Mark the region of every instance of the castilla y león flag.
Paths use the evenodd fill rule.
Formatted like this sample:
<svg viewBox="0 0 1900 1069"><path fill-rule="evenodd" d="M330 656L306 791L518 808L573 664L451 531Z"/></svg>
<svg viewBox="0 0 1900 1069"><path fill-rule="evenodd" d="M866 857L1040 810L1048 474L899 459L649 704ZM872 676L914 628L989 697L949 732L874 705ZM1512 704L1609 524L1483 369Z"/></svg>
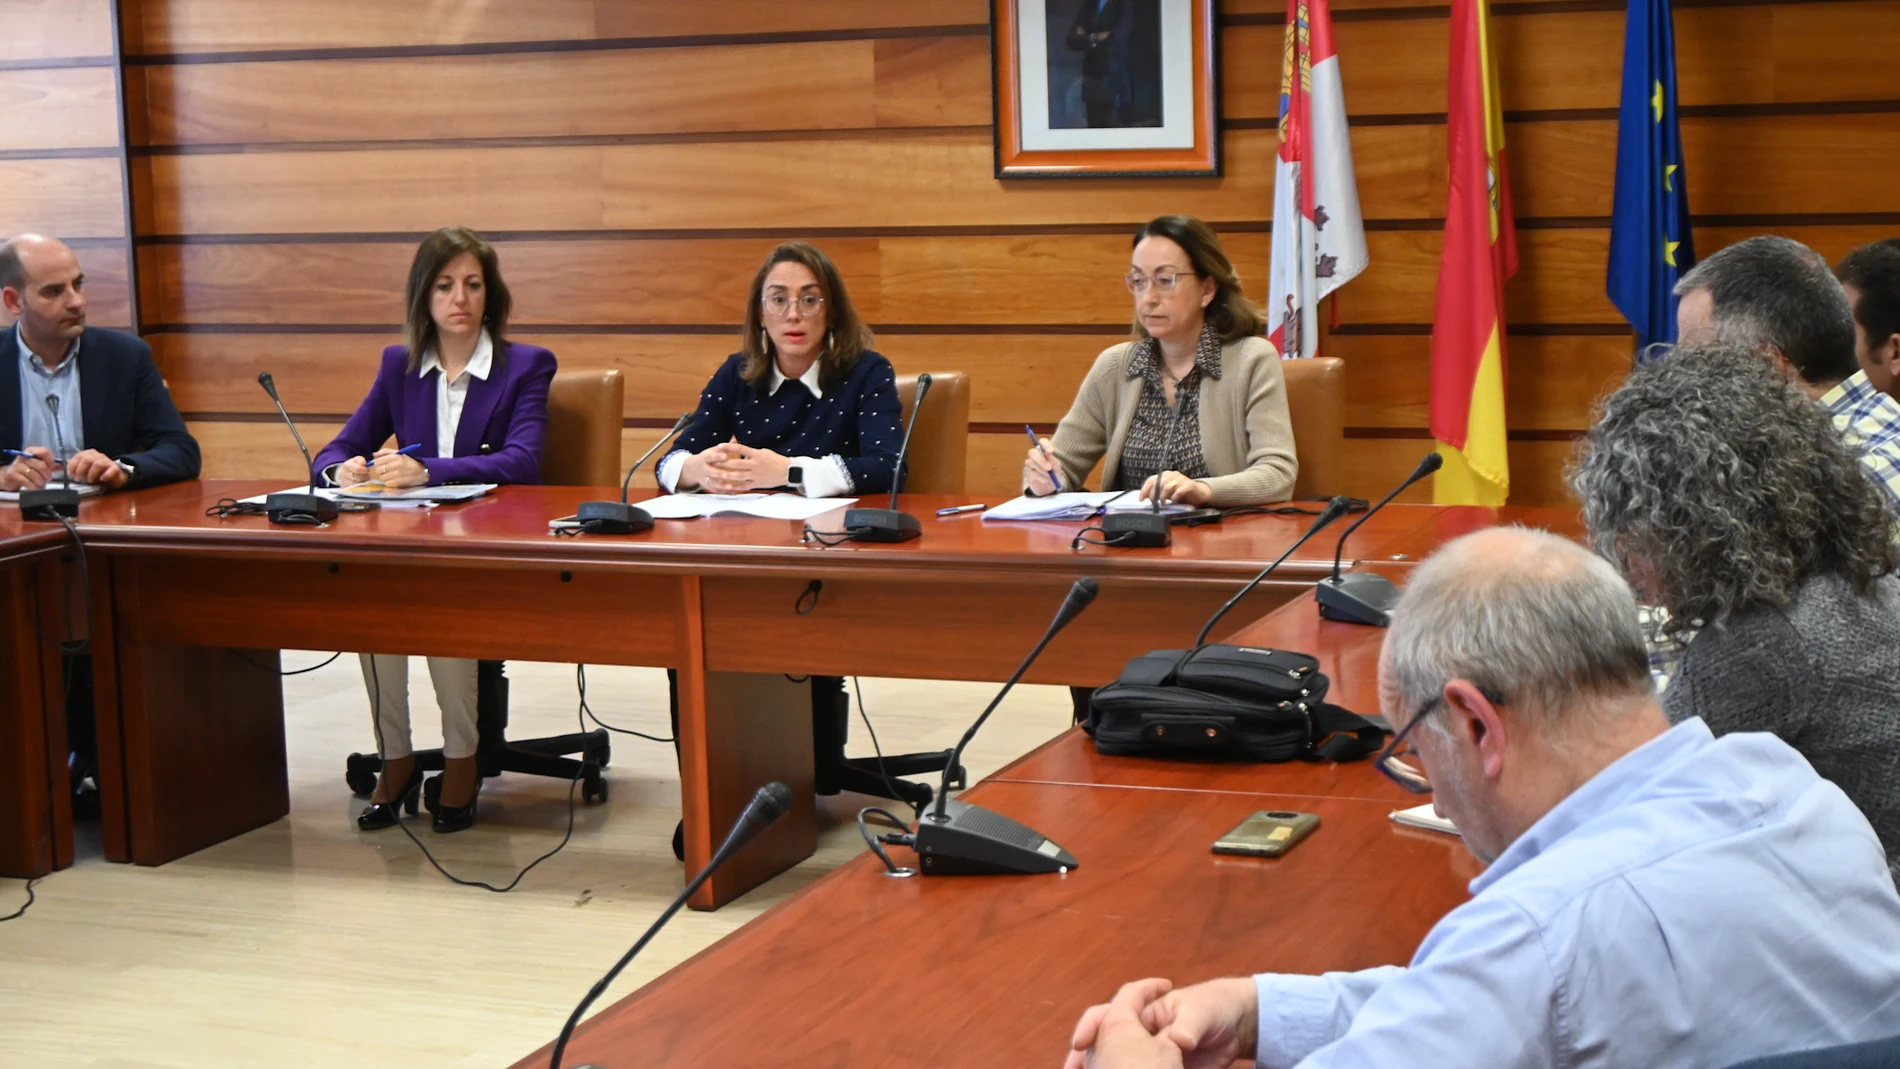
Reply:
<svg viewBox="0 0 1900 1069"><path fill-rule="evenodd" d="M1505 418L1504 284L1518 268L1504 145L1504 127L1489 25L1488 0L1452 0L1447 111L1449 190L1432 338L1431 430L1445 463L1435 478L1435 501L1448 504L1502 505L1509 489Z"/></svg>
<svg viewBox="0 0 1900 1069"><path fill-rule="evenodd" d="M1318 350L1318 301L1366 269L1368 256L1354 173L1338 58L1334 46L1327 0L1290 0L1286 27L1279 120L1280 148L1277 156L1268 308L1269 339L1284 358L1313 357Z"/></svg>

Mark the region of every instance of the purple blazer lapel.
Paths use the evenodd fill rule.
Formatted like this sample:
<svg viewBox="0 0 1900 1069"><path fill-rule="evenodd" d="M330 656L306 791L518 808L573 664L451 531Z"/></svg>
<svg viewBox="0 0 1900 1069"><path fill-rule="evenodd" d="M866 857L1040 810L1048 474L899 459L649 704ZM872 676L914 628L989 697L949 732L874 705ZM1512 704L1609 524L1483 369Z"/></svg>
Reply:
<svg viewBox="0 0 1900 1069"><path fill-rule="evenodd" d="M480 447L486 436L486 427L506 387L506 367L498 351L495 356L487 379L470 378L468 391L455 437L455 454L459 457L480 456Z"/></svg>
<svg viewBox="0 0 1900 1069"><path fill-rule="evenodd" d="M401 377L401 401L396 413L395 425L398 448L419 443L418 456L438 457L436 404L438 371L413 379L405 372Z"/></svg>

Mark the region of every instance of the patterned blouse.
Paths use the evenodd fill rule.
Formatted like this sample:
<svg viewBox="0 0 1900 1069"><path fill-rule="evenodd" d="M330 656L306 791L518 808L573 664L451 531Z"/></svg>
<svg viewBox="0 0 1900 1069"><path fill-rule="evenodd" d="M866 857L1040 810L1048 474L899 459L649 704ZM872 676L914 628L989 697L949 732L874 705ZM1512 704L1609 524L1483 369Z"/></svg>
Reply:
<svg viewBox="0 0 1900 1069"><path fill-rule="evenodd" d="M1197 480L1210 476L1203 457L1198 400L1202 377L1221 378L1222 342L1211 326L1204 326L1196 350L1193 367L1177 385L1177 397L1183 405L1170 456L1163 456L1173 412L1166 399L1163 376L1168 374L1161 358L1159 343L1151 337L1138 341L1132 348L1126 376L1143 378L1145 384L1123 446L1115 490L1139 490L1146 480L1165 470L1173 470Z"/></svg>

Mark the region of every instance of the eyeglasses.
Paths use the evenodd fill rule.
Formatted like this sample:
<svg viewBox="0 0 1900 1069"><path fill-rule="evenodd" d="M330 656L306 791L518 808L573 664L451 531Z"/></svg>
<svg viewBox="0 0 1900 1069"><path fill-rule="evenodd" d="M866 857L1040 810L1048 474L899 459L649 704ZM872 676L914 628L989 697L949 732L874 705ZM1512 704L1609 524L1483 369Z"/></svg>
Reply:
<svg viewBox="0 0 1900 1069"><path fill-rule="evenodd" d="M761 300L761 307L766 313L776 317L786 317L795 303L801 316L815 316L822 309L825 300L823 296L816 294L804 294L794 299L785 294L773 294L764 296Z"/></svg>
<svg viewBox="0 0 1900 1069"><path fill-rule="evenodd" d="M1132 294L1140 296L1151 284L1157 293L1164 294L1173 292L1181 277L1199 277L1190 272L1180 273L1168 268L1157 272L1152 276L1145 276L1139 272L1131 271L1124 279L1125 285Z"/></svg>
<svg viewBox="0 0 1900 1069"><path fill-rule="evenodd" d="M1412 731L1444 705L1442 692L1426 704L1395 736L1385 749L1374 759L1375 768L1410 794L1430 794L1433 789L1426 774L1415 757L1416 749L1406 741ZM1495 705L1505 704L1505 698L1481 687L1480 693Z"/></svg>

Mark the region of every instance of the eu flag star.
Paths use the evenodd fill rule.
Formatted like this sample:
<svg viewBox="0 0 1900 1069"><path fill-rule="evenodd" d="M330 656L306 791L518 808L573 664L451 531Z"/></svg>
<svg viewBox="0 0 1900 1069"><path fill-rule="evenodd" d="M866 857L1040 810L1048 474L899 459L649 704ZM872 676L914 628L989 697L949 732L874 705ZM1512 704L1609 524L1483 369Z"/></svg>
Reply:
<svg viewBox="0 0 1900 1069"><path fill-rule="evenodd" d="M1653 82L1654 89L1651 103L1655 121L1660 123L1662 119L1664 98L1662 84L1659 79Z"/></svg>
<svg viewBox="0 0 1900 1069"><path fill-rule="evenodd" d="M1674 193L1673 182L1673 175L1679 169L1679 165L1674 164L1670 164L1665 166L1664 179L1664 187L1666 192Z"/></svg>
<svg viewBox="0 0 1900 1069"><path fill-rule="evenodd" d="M1666 265L1673 268L1677 266L1675 255L1677 249L1681 243L1677 241L1671 241L1665 240L1664 245L1664 259Z"/></svg>

